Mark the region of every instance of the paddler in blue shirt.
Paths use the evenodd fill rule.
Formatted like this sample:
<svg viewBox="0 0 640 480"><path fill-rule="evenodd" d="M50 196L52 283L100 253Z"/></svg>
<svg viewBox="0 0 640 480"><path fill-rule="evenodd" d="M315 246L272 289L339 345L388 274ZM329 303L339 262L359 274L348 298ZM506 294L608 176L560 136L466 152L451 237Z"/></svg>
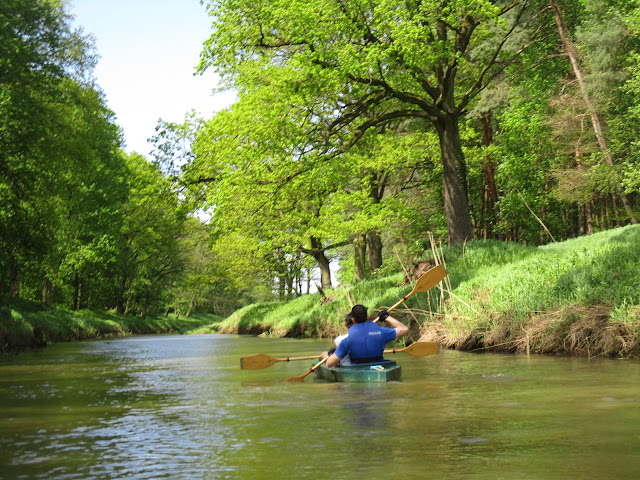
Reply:
<svg viewBox="0 0 640 480"><path fill-rule="evenodd" d="M336 350L328 359L326 363L328 367L334 366L348 354L352 363L366 363L379 361L383 359L383 354L386 344L409 333L409 328L399 321L390 316L385 309L378 315L379 321L384 321L393 328L383 328L368 318L366 306L356 304L351 311L355 324L349 329L347 338L341 341Z"/></svg>

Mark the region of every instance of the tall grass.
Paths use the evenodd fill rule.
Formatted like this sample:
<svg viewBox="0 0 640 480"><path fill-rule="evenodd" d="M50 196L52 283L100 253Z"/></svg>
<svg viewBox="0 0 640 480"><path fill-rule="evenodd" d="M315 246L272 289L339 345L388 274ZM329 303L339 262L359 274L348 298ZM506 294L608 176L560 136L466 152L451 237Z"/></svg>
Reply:
<svg viewBox="0 0 640 480"><path fill-rule="evenodd" d="M640 225L633 225L541 247L532 247L494 242L474 242L464 247L446 251L453 289L448 298L448 310L440 325L440 339L454 347L472 349L500 345L502 349L515 351L527 349L552 353L583 352L612 355L639 355L640 351Z"/></svg>
<svg viewBox="0 0 640 480"><path fill-rule="evenodd" d="M614 306L623 304L640 305L640 224L536 248L496 242L475 242L465 248L463 253L457 252L449 262L452 282L458 297L466 298L474 309L467 308L464 304L454 302L456 312L476 318L479 311L510 312L518 316L526 316L532 312L561 308L574 304L588 305L603 304Z"/></svg>

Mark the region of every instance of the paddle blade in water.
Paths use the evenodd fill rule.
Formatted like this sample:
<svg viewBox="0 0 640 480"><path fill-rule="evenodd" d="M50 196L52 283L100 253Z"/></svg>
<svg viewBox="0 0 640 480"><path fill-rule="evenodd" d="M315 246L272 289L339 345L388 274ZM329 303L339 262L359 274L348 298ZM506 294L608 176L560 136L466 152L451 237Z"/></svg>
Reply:
<svg viewBox="0 0 640 480"><path fill-rule="evenodd" d="M416 342L403 349L405 352L413 356L423 356L434 355L439 353L439 344L435 342Z"/></svg>
<svg viewBox="0 0 640 480"><path fill-rule="evenodd" d="M241 369L262 369L267 368L281 360L270 356L265 354L257 354L246 357L240 358Z"/></svg>
<svg viewBox="0 0 640 480"><path fill-rule="evenodd" d="M308 374L312 372L312 370L310 370L304 374L298 376L292 377L286 379L287 382L302 382Z"/></svg>

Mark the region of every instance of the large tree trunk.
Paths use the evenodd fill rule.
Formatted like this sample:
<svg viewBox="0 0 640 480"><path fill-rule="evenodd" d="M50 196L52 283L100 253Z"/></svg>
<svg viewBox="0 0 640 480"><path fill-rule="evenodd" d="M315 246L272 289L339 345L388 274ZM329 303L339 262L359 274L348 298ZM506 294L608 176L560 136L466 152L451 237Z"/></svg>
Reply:
<svg viewBox="0 0 640 480"><path fill-rule="evenodd" d="M316 261L321 273L321 286L324 290L332 287L331 279L330 264L329 260L326 256L323 249L320 241L317 238L313 237L310 239L311 249L311 253L313 257Z"/></svg>
<svg viewBox="0 0 640 480"><path fill-rule="evenodd" d="M382 256L382 241L380 236L376 231L371 231L367 233L367 239L369 251L369 262L370 272L374 272L382 266L383 259Z"/></svg>
<svg viewBox="0 0 640 480"><path fill-rule="evenodd" d="M141 316L142 319L146 319L148 310L148 308L150 301L150 292L148 291L145 293L143 307L142 309Z"/></svg>
<svg viewBox="0 0 640 480"><path fill-rule="evenodd" d="M589 94L578 60L578 53L571 39L569 30L564 22L561 12L555 0L549 0L549 4L554 14L560 38L566 54L569 58L584 102L590 114L593 129L602 153L607 164L613 167L614 163L606 142L603 130L601 118L594 105ZM636 224L637 220L634 215L633 210L621 184L617 181L617 191L627 214L632 224ZM612 194L615 208L615 194Z"/></svg>
<svg viewBox="0 0 640 480"><path fill-rule="evenodd" d="M124 294L126 289L126 284L127 278L123 275L120 280L120 285L117 299L116 300L116 313L123 315L125 312L124 298Z"/></svg>
<svg viewBox="0 0 640 480"><path fill-rule="evenodd" d="M353 240L354 258L354 283L364 280L366 275L366 267L365 263L366 259L366 240L364 234L357 234Z"/></svg>
<svg viewBox="0 0 640 480"><path fill-rule="evenodd" d="M75 274L73 282L73 288L74 288L72 300L72 310L78 310L80 306L80 302L81 286L79 276Z"/></svg>
<svg viewBox="0 0 640 480"><path fill-rule="evenodd" d="M485 155L485 173L488 191L487 206L487 210L492 209L493 217L489 222L487 220L486 231L493 233L494 227L499 219L498 196L492 159L490 155ZM487 113L482 116L483 136L483 143L487 148L493 143L493 131L491 125L491 113ZM503 239L503 235L499 234L496 237L501 240Z"/></svg>
<svg viewBox="0 0 640 480"><path fill-rule="evenodd" d="M473 238L471 222L468 207L468 200L463 186L467 181L461 181L461 175L464 179L463 172L459 172L459 166L464 164L459 134L459 130L457 118L449 115L434 122L439 135L443 169L443 182L444 204L448 230L449 244L461 244Z"/></svg>

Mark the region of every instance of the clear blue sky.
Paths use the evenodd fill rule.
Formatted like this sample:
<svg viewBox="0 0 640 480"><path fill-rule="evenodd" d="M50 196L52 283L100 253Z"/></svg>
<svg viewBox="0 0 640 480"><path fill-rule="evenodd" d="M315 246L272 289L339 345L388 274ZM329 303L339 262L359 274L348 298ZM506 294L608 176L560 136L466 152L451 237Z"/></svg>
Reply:
<svg viewBox="0 0 640 480"><path fill-rule="evenodd" d="M203 42L209 37L211 23L205 9L198 0L71 0L69 11L76 17L75 24L94 36L100 58L95 74L98 83L105 92L109 108L116 113L118 125L124 130L127 152L135 151L146 156L153 147L146 140L153 136L159 117L166 121L181 122L187 112L194 109L203 117L210 118L213 113L231 104L236 97L231 93L211 95L217 84L217 79L213 72L194 76Z"/></svg>

